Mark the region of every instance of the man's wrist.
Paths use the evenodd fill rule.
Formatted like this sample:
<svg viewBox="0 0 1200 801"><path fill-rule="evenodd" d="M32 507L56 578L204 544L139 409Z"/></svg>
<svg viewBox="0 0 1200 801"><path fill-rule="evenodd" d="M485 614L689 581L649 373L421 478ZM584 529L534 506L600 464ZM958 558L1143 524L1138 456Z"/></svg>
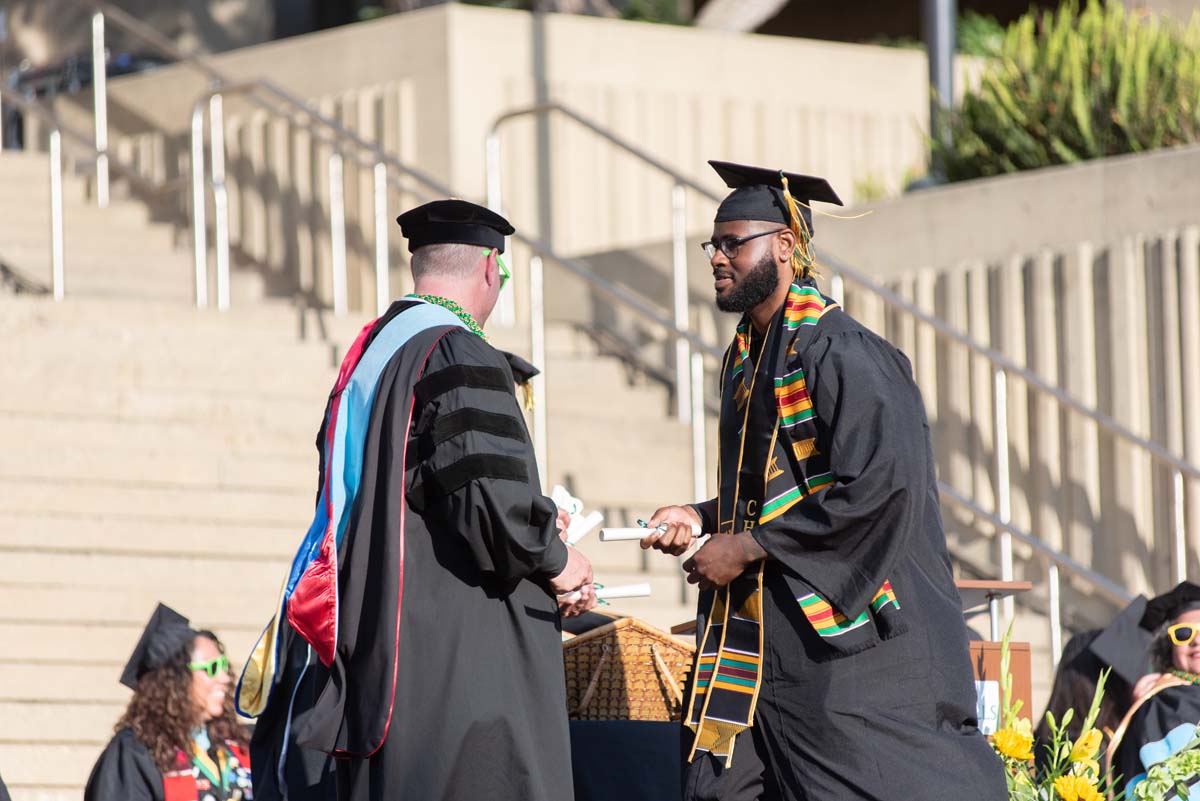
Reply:
<svg viewBox="0 0 1200 801"><path fill-rule="evenodd" d="M764 548L758 542L748 530L735 535L748 565L749 564L765 559L768 555Z"/></svg>

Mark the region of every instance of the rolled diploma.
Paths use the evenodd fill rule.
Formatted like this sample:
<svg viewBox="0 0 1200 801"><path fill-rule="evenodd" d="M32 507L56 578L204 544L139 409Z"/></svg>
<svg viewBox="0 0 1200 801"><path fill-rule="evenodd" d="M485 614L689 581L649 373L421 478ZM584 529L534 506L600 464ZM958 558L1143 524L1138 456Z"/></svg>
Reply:
<svg viewBox="0 0 1200 801"><path fill-rule="evenodd" d="M574 545L581 540L592 530L603 522L603 516L600 512L594 511L583 517L573 516L570 524L567 530L567 541L569 545Z"/></svg>
<svg viewBox="0 0 1200 801"><path fill-rule="evenodd" d="M633 527L635 528L607 528L601 529L599 537L601 542L627 541L632 540L640 540L652 533L656 529L650 528ZM692 535L698 537L702 535L701 528L697 525L692 525Z"/></svg>
<svg viewBox="0 0 1200 801"><path fill-rule="evenodd" d="M604 587L595 590L595 594L598 599L609 600L623 598L646 597L651 596L651 587L649 583L634 584ZM578 590L559 597L567 601L572 602L579 599L580 595Z"/></svg>

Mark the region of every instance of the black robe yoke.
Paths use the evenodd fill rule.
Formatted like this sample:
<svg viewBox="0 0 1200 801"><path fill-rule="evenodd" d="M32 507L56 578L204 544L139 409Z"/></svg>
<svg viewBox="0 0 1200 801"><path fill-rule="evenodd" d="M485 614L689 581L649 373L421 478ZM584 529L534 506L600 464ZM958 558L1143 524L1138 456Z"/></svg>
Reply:
<svg viewBox="0 0 1200 801"><path fill-rule="evenodd" d="M1119 779L1115 789L1125 789L1132 796L1132 788L1142 781L1150 768L1182 750L1197 733L1197 723L1200 719L1200 687L1190 684L1164 688L1148 699L1134 712L1113 758L1113 772ZM1200 785L1193 779L1187 783L1193 790Z"/></svg>
<svg viewBox="0 0 1200 801"><path fill-rule="evenodd" d="M93 767L84 792L84 801L164 801L163 776L145 745L136 737L131 729L123 728L113 737Z"/></svg>
<svg viewBox="0 0 1200 801"><path fill-rule="evenodd" d="M977 727L976 696L961 603L953 579L941 521L929 427L908 361L898 350L839 310L832 310L819 320L806 348L788 357L788 370L803 369L817 422L815 453L827 455L832 484L803 498L781 515L750 530L767 554L763 598L765 635L762 682L755 715L756 737L743 733L732 761L737 770L739 749L755 747L769 773L767 783L781 788L783 798L840 801L897 799L1002 801L1007 796L1001 765ZM868 610L872 596L889 580L900 608L886 627L873 617L853 649L820 636L796 600L811 588L851 621ZM716 502L698 505L708 532L715 529ZM737 447L739 432L722 430L723 447ZM700 614L708 612L711 593L701 594ZM792 467L806 481L801 462Z"/></svg>
<svg viewBox="0 0 1200 801"><path fill-rule="evenodd" d="M565 568L567 549L557 537L553 502L542 496L532 448L515 398L512 373L504 357L475 334L459 328L418 336L398 350L380 377L364 449L363 481L339 555L340 608L337 656L325 686L299 736L301 744L338 752L337 779L339 800L416 799L423 801L570 801L572 788L559 615L546 580ZM430 354L418 376L409 369L416 349L419 360ZM397 621L398 561L402 558L403 585ZM399 649L375 647L392 641L398 622ZM403 519L403 549L396 535Z"/></svg>

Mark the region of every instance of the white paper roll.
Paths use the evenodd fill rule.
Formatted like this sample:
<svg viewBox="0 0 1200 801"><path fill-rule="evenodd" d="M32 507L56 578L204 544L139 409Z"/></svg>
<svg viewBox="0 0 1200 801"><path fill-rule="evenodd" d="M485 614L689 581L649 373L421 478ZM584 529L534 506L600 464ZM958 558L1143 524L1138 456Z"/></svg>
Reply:
<svg viewBox="0 0 1200 801"><path fill-rule="evenodd" d="M602 587L595 590L595 594L598 599L607 600L624 598L647 597L651 595L651 587L649 583L634 584ZM577 590L559 598L566 601L571 602L579 599L580 594Z"/></svg>
<svg viewBox="0 0 1200 801"><path fill-rule="evenodd" d="M600 512L594 511L583 517L572 517L571 523L567 530L567 544L574 545L581 540L597 526L603 522L604 518Z"/></svg>
<svg viewBox="0 0 1200 801"><path fill-rule="evenodd" d="M607 528L601 529L600 538L601 542L606 542L640 540L650 534L654 529L648 528L634 527L636 528ZM702 534L700 526L693 524L692 529L693 536L699 537Z"/></svg>

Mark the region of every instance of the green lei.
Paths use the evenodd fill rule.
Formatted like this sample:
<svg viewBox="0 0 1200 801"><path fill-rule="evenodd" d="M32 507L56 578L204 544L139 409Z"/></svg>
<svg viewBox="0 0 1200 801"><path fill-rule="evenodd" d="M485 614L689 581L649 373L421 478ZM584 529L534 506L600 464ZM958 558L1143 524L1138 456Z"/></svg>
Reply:
<svg viewBox="0 0 1200 801"><path fill-rule="evenodd" d="M1171 668L1169 672L1173 675L1193 685L1200 684L1200 674L1193 673L1181 670L1177 668Z"/></svg>
<svg viewBox="0 0 1200 801"><path fill-rule="evenodd" d="M486 341L486 336L482 328L469 313L456 302L441 296L426 294L409 293L406 297L420 299L440 306L454 313L466 326L470 331Z"/></svg>

